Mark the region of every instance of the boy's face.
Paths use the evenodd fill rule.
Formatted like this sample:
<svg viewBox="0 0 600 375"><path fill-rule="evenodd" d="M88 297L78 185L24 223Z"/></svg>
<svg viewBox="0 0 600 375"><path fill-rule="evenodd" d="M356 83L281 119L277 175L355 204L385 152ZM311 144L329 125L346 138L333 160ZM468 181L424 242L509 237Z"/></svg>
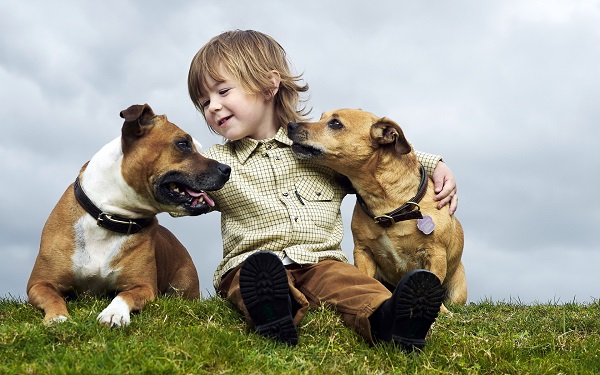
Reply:
<svg viewBox="0 0 600 375"><path fill-rule="evenodd" d="M208 84L207 91L203 97L201 102L204 108L204 116L209 126L217 133L229 140L238 140L245 137L249 137L258 140L272 138L277 131L278 127L275 121L274 110L274 101L269 101L262 95L250 94L245 91L240 84L226 74L222 74L224 81L216 81L210 77L205 77Z"/></svg>

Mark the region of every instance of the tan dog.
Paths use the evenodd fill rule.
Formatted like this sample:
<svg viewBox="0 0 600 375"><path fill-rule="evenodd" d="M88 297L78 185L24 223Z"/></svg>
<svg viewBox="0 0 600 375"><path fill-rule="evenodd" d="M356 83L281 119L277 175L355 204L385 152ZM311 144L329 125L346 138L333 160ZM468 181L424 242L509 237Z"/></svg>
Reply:
<svg viewBox="0 0 600 375"><path fill-rule="evenodd" d="M29 302L45 312L44 322L48 323L64 321L69 316L64 298L68 294L79 292L101 293L114 291L119 293L98 316L99 322L111 326L129 325L131 311L139 310L159 293L176 292L189 299L200 297L197 271L188 252L170 231L159 225L155 214L168 211L174 215L198 215L208 212L213 203L202 190L219 190L229 178L230 167L200 155L192 137L167 120L166 116L156 116L148 105L134 105L120 113L125 120L122 129L122 136L107 144L83 166L76 181L65 192L48 218L43 230L39 252L27 286Z"/></svg>
<svg viewBox="0 0 600 375"><path fill-rule="evenodd" d="M320 121L311 123L288 124L288 135L293 141L292 150L301 159L311 159L348 177L357 192L357 200L352 219L352 231L354 239L354 262L357 267L369 275L395 286L406 273L414 269L428 269L438 277L447 291L445 302L452 304L465 304L467 297L467 288L464 268L461 259L463 248L463 230L456 217L436 208L433 186L417 159L401 128L393 121L359 110L342 109L323 114ZM443 305L442 311L448 311Z"/></svg>

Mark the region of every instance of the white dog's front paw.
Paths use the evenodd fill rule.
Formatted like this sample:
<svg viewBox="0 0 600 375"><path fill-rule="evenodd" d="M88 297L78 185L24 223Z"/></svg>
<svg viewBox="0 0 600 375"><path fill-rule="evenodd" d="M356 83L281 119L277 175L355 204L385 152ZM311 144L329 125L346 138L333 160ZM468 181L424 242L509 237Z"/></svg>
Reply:
<svg viewBox="0 0 600 375"><path fill-rule="evenodd" d="M60 323L64 322L68 319L67 316L61 315L60 315L50 320L54 323Z"/></svg>
<svg viewBox="0 0 600 375"><path fill-rule="evenodd" d="M44 323L46 326L50 326L56 323L60 323L65 322L68 318L68 317L63 315L59 315L52 318L45 320Z"/></svg>
<svg viewBox="0 0 600 375"><path fill-rule="evenodd" d="M126 326L130 324L130 310L127 304L122 298L117 296L111 302L98 316L98 321L103 324L107 325L111 327L117 327Z"/></svg>

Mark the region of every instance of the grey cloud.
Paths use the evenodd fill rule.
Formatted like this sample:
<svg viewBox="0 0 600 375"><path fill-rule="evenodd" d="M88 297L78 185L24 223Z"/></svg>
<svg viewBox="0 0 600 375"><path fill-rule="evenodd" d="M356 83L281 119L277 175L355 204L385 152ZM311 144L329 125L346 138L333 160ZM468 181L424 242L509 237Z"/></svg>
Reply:
<svg viewBox="0 0 600 375"><path fill-rule="evenodd" d="M122 122L117 113L131 104L147 102L194 136L206 147L221 140L210 133L187 97L186 76L192 56L210 37L229 29L257 29L271 34L284 46L297 72L302 72L311 89L308 104L313 107L313 116L338 107L362 108L398 121L416 149L442 154L457 177L460 201L458 216L466 230L465 259L472 300L521 298L524 302L599 298L593 288L600 280L592 266L600 261L600 205L597 199L600 135L598 106L600 10L586 3L497 1L485 2L389 2L377 4L344 1L291 3L275 1L256 3L228 0L217 4L114 1L94 3L1 2L0 13L5 16L0 27L0 115L4 121L0 143L0 171L4 183L0 185L0 253L8 260L0 266L0 293L22 294L38 247L41 229L52 207L82 166L100 147L118 135ZM203 291L214 293L211 276L221 256L219 213L195 218L159 218L188 247L200 272ZM352 242L349 225L354 198L349 196L342 205L346 226L343 248L351 256Z"/></svg>

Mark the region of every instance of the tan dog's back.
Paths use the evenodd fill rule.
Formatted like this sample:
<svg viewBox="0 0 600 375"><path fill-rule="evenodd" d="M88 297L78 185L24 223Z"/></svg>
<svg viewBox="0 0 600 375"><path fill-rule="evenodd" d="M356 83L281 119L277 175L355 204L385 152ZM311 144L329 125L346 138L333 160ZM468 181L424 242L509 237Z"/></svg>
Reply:
<svg viewBox="0 0 600 375"><path fill-rule="evenodd" d="M288 125L288 135L294 142L292 149L299 158L310 159L319 164L324 165L348 177L367 208L373 216L386 216L402 207L421 192L422 178L420 165L400 126L392 121L361 110L342 109L324 113L319 122L292 124ZM354 253L354 264L365 273L395 286L406 273L417 268L428 269L438 276L447 291L446 303L465 304L467 297L465 271L461 260L463 248L463 229L457 218L446 211L436 209L432 180L428 180L427 189L416 205L408 204L408 211L418 208L425 218L429 217L436 228L427 235L420 230L414 217L386 227L381 225L359 205L355 207L352 222L352 230L355 244Z"/></svg>
<svg viewBox="0 0 600 375"><path fill-rule="evenodd" d="M351 226L355 245L354 252L354 261L358 268L370 275L395 286L406 273L414 269L427 269L436 274L447 291L446 302L454 304L465 304L467 297L465 271L461 260L464 242L462 226L456 217L444 211L437 210L434 200L433 184L431 180L427 192L419 204L420 210L424 216L429 216L435 224L435 230L429 234L425 234L419 230L415 220L399 222L388 228L382 228L357 204L354 209ZM388 173L398 173L398 171L391 171Z"/></svg>

